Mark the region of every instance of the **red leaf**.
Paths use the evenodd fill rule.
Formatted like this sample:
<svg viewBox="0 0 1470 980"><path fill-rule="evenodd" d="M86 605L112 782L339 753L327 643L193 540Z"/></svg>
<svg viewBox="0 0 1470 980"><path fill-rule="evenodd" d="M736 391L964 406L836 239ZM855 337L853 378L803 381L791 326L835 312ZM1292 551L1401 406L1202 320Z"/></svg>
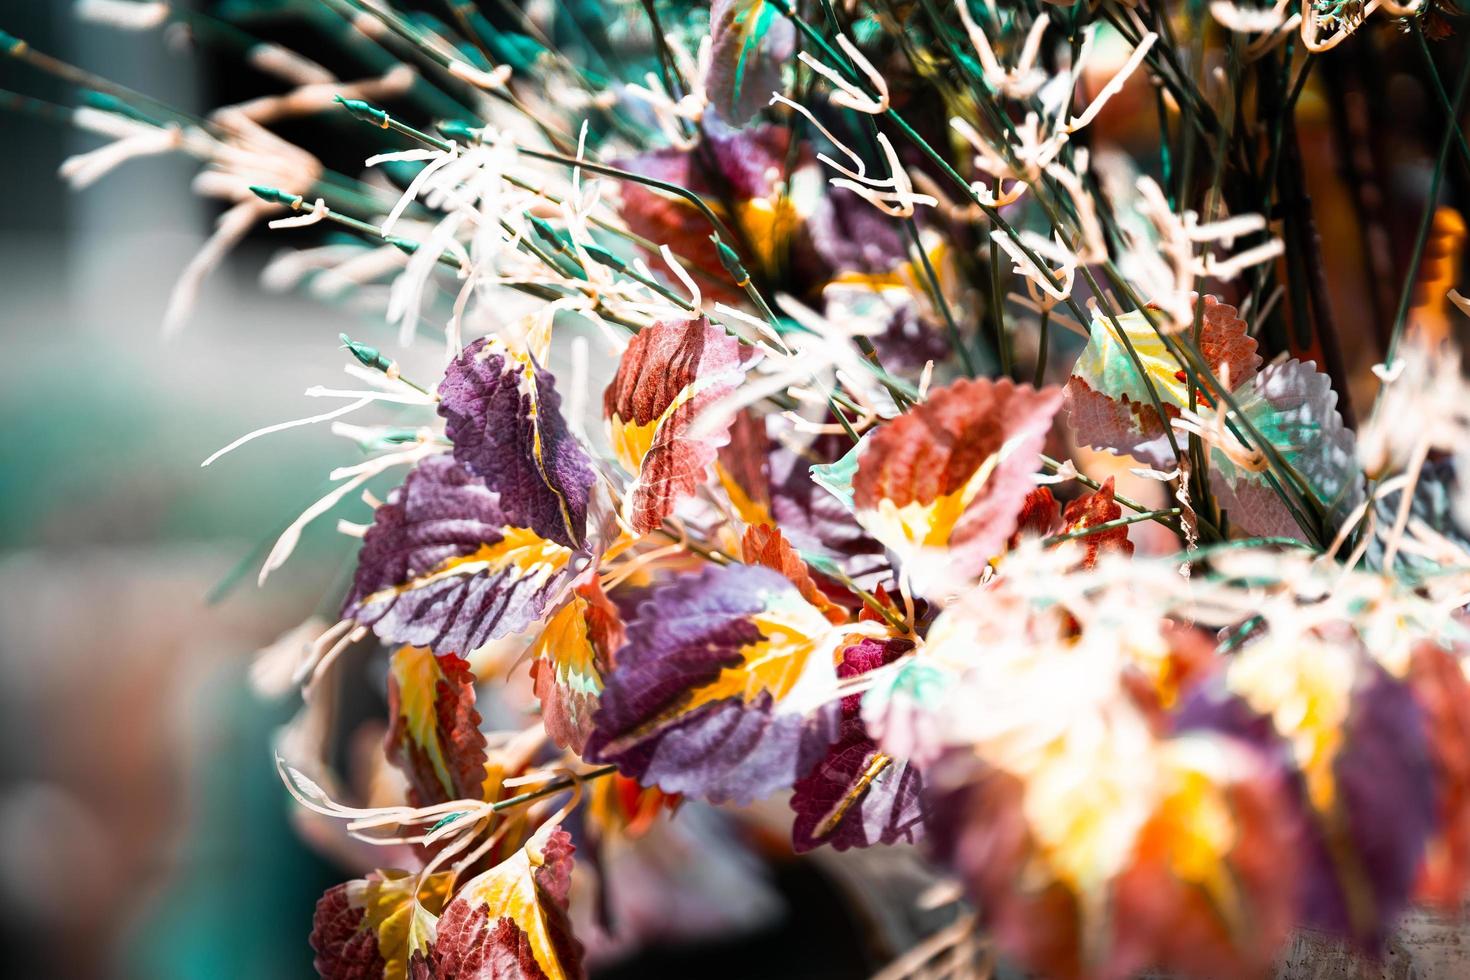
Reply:
<svg viewBox="0 0 1470 980"><path fill-rule="evenodd" d="M610 422L612 442L621 464L638 477L630 491L631 522L636 531L646 533L657 528L681 498L695 492L729 435L729 422L696 432L696 421L705 409L739 385L747 368L759 358L759 350L738 341L702 317L693 320L656 323L640 332L629 345L604 396L604 415Z"/></svg>
<svg viewBox="0 0 1470 980"><path fill-rule="evenodd" d="M433 935L435 918L445 905L453 879L449 874L430 875L420 886L414 873L395 870L380 870L336 886L324 893L316 905L310 942L317 955L313 964L320 975L328 980L404 980L423 959Z"/></svg>
<svg viewBox="0 0 1470 980"><path fill-rule="evenodd" d="M1114 478L1108 477L1101 487L1068 503L1062 515L1063 533L1071 533L1092 528L1122 517L1121 507L1114 500ZM1134 551L1126 525L1076 539L1073 543L1083 546L1084 557L1081 563L1083 568L1093 569L1102 551L1115 552L1130 557Z"/></svg>
<svg viewBox="0 0 1470 980"><path fill-rule="evenodd" d="M1018 517L1016 530L1009 543L1012 548L1016 547L1023 537L1044 537L1052 534L1060 519L1061 511L1060 505L1048 487L1040 486L1030 492L1023 503Z"/></svg>
<svg viewBox="0 0 1470 980"><path fill-rule="evenodd" d="M567 831L547 824L510 858L465 883L441 916L432 955L433 975L437 980L496 980L503 978L559 980L582 977L582 947L572 935L566 913L574 847Z"/></svg>
<svg viewBox="0 0 1470 980"><path fill-rule="evenodd" d="M1198 348L1214 374L1222 379L1228 377L1229 387L1234 391L1252 378L1263 362L1257 351L1257 341L1248 334L1248 324L1240 318L1235 307L1218 301L1214 296L1205 295Z"/></svg>
<svg viewBox="0 0 1470 980"><path fill-rule="evenodd" d="M832 603L814 580L806 563L783 537L780 529L769 525L755 525L747 528L742 539L742 561L747 564L759 564L779 572L795 585L806 600L821 611L826 618L834 624L845 622L848 617L846 611Z"/></svg>
<svg viewBox="0 0 1470 980"><path fill-rule="evenodd" d="M425 648L404 647L395 652L390 663L388 691L390 727L386 740L386 756L408 776L410 802L417 807L460 799L482 800L486 775L486 740L479 728L480 716L475 707L474 677L467 662L452 654L436 657Z"/></svg>
<svg viewBox="0 0 1470 980"><path fill-rule="evenodd" d="M1037 389L1008 380L963 379L931 393L928 399L876 429L859 459L853 487L858 520L889 548L911 555L919 549L948 549L956 572L977 574L981 565L1000 552L1016 528L1026 498L1034 487L1031 477L1037 468L1039 453L1062 397L1059 388Z"/></svg>
<svg viewBox="0 0 1470 980"><path fill-rule="evenodd" d="M1437 824L1416 883L1415 898L1449 909L1458 908L1470 883L1470 688L1458 659L1433 643L1421 643L1412 652L1407 680L1413 694L1426 716L1437 801Z"/></svg>
<svg viewBox="0 0 1470 980"><path fill-rule="evenodd" d="M840 737L813 771L795 783L791 806L796 815L792 831L793 847L799 854L829 843L836 850L902 842L912 843L923 838L922 783L918 768L884 754L869 736L861 717L860 694L843 698ZM841 677L858 676L894 660L913 646L909 641L895 639L886 641L869 638L846 648L838 672Z"/></svg>

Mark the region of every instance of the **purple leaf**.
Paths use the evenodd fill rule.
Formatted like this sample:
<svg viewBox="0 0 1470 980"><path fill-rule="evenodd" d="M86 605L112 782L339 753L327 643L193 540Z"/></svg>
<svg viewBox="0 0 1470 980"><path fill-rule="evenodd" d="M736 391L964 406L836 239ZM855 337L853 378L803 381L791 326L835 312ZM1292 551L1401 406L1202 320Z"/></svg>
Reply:
<svg viewBox="0 0 1470 980"><path fill-rule="evenodd" d="M814 770L796 783L791 805L797 815L793 828L793 845L798 854L829 842L836 850L917 841L923 837L922 782L918 770L881 752L867 732L860 715L861 694L843 698L840 738ZM857 676L892 660L910 644L866 639L846 649L838 671L840 677Z"/></svg>
<svg viewBox="0 0 1470 980"><path fill-rule="evenodd" d="M616 763L624 774L669 793L681 793L715 802L748 802L789 786L812 769L838 735L840 706L824 693L836 688L830 653L813 644L830 626L782 575L759 566L709 567L701 575L682 577L655 590L627 627L627 639L608 678L585 755L591 761ZM769 636L759 623L772 624Z"/></svg>
<svg viewBox="0 0 1470 980"><path fill-rule="evenodd" d="M439 389L441 414L446 420L446 433L454 445L454 458L498 493L508 524L532 529L542 537L573 548L580 546L586 534L588 502L595 476L585 450L570 433L560 411L560 401L552 375L528 359L520 359L499 343L483 338L468 345L449 366Z"/></svg>
<svg viewBox="0 0 1470 980"><path fill-rule="evenodd" d="M452 459L441 456L422 461L375 512L373 524L365 535L353 587L344 605L343 615L369 627L386 642L428 647L438 653L471 651L489 640L521 630L540 617L561 592L570 574L571 551L522 528L507 525L493 493Z"/></svg>

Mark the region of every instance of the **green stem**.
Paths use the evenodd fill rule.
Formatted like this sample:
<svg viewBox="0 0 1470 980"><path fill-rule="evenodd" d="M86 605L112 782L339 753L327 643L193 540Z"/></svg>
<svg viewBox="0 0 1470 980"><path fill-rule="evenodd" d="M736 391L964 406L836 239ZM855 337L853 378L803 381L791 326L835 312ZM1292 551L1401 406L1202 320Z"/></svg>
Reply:
<svg viewBox="0 0 1470 980"><path fill-rule="evenodd" d="M1182 508L1174 507L1158 510L1148 511L1119 518L1075 531L1050 536L1044 539L1043 544L1050 545L1087 537L1140 522L1178 516L1182 513Z"/></svg>
<svg viewBox="0 0 1470 980"><path fill-rule="evenodd" d="M617 771L617 765L608 765L603 767L571 776L560 777L535 790L529 791L494 803L491 807L492 812L498 812L546 797L571 788L577 784L611 775Z"/></svg>
<svg viewBox="0 0 1470 980"><path fill-rule="evenodd" d="M1432 227L1442 183L1455 135L1459 133L1458 118L1470 79L1470 57L1466 57L1457 84L1454 99L1439 150L1424 208L1403 286L1384 363L1391 366L1395 361L1397 349L1406 325L1418 272Z"/></svg>
<svg viewBox="0 0 1470 980"><path fill-rule="evenodd" d="M1033 386L1039 388L1043 386L1049 355L1049 341L1050 309L1044 309L1040 314L1037 358L1033 380Z"/></svg>

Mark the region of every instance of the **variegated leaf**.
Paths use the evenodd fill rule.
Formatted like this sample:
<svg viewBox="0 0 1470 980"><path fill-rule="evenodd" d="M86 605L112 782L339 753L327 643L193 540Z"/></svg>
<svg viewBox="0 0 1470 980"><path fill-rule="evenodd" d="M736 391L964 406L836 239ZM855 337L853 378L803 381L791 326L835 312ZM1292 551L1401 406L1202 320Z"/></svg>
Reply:
<svg viewBox="0 0 1470 980"><path fill-rule="evenodd" d="M903 559L918 590L955 589L978 576L985 563L1001 552L1013 532L1039 463L1039 453L1062 398L1058 388L1037 389L1003 380L964 379L930 393L929 398L873 431L861 452L852 484L854 508L860 524Z"/></svg>
<svg viewBox="0 0 1470 980"><path fill-rule="evenodd" d="M388 692L390 727L386 739L386 757L403 771L408 780L410 801L415 807L462 799L481 800L486 777L486 740L479 728L480 716L475 707L475 679L467 663L452 653L437 657L426 648L402 647L394 653L389 663Z"/></svg>
<svg viewBox="0 0 1470 980"><path fill-rule="evenodd" d="M1336 410L1337 396L1327 375L1317 371L1312 363L1289 360L1264 366L1244 394L1238 397L1241 413L1251 424L1307 482L1313 495L1329 515L1330 531L1363 499L1362 481L1357 468L1354 437ZM1253 535L1302 537L1303 531L1268 483L1264 472L1239 466L1217 448L1211 455L1210 485L1232 522Z"/></svg>
<svg viewBox="0 0 1470 980"><path fill-rule="evenodd" d="M349 881L327 890L316 905L310 942L316 956L314 965L320 976L330 980L407 980L412 965L424 963L435 934L436 919L448 900L454 876L435 873L420 883L416 874L397 870L373 871L367 878Z"/></svg>
<svg viewBox="0 0 1470 980"><path fill-rule="evenodd" d="M531 670L535 693L542 706L542 719L547 733L558 746L580 752L593 725L593 718L603 686L603 677L610 668L613 656L623 642L623 627L616 608L602 591L596 580L592 579L577 588L567 603L552 616L533 645Z"/></svg>
<svg viewBox="0 0 1470 980"><path fill-rule="evenodd" d="M692 494L704 480L720 446L728 440L730 420L700 420L701 413L738 386L761 352L735 339L702 317L693 320L661 322L645 329L632 339L604 396L604 408L617 458L636 479L629 493L630 522L637 531L646 533L657 528L682 497Z"/></svg>
<svg viewBox="0 0 1470 980"><path fill-rule="evenodd" d="M571 933L567 911L574 848L567 832L549 823L538 830L523 847L501 863L464 883L439 919L431 960L433 977L437 980L571 980L583 976L581 945Z"/></svg>
<svg viewBox="0 0 1470 980"><path fill-rule="evenodd" d="M425 459L374 513L374 522L365 535L353 587L342 614L372 628L386 642L427 646L437 652L470 652L491 639L519 631L541 616L566 586L574 552L525 528L508 524L493 492L454 460L443 456Z"/></svg>
<svg viewBox="0 0 1470 980"><path fill-rule="evenodd" d="M763 0L714 0L710 10L711 64L706 84L711 101L726 122L732 125L743 124L768 104L772 93L782 91L781 66L793 56L795 27L771 5Z"/></svg>
<svg viewBox="0 0 1470 980"><path fill-rule="evenodd" d="M813 771L795 784L791 805L797 816L793 828L793 845L798 853L829 843L837 850L917 841L923 837L922 782L918 769L881 751L869 735L861 717L861 694L843 698L840 737ZM912 643L866 639L845 649L838 671L841 677L856 676L888 663Z"/></svg>
<svg viewBox="0 0 1470 980"><path fill-rule="evenodd" d="M499 495L499 503L508 523L535 531L539 536L574 549L585 540L589 498L595 477L585 450L566 427L552 376L526 355L518 354L496 339L483 338L468 345L449 366L439 389L439 412L446 420L446 432L454 446L454 457Z"/></svg>
<svg viewBox="0 0 1470 980"><path fill-rule="evenodd" d="M714 801L750 801L791 785L810 770L838 734L837 680L829 624L789 581L775 571L754 565L709 566L701 575L682 576L656 589L627 627L627 641L606 684L594 731L585 748L588 760L616 763L623 773L662 790Z"/></svg>
<svg viewBox="0 0 1470 980"><path fill-rule="evenodd" d="M1093 318L1090 340L1075 365L1065 391L1069 417L1078 441L1093 448L1127 453L1155 467L1170 468L1173 464L1164 426L1190 403L1185 366L1175 357L1143 312L1134 310L1112 318L1100 315ZM1251 379L1261 363L1254 341L1234 307L1205 296L1198 347L1211 371L1234 391ZM1161 418L1152 400L1156 394L1167 418Z"/></svg>

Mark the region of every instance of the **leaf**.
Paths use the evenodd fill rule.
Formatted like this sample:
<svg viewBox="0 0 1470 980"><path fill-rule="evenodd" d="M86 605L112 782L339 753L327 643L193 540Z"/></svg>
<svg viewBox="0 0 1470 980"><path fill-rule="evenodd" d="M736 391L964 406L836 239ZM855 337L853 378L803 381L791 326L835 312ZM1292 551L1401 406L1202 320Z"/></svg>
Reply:
<svg viewBox="0 0 1470 980"><path fill-rule="evenodd" d="M746 371L760 356L758 349L742 343L703 318L655 323L632 339L604 396L604 416L609 420L612 444L620 463L638 478L628 493L632 527L643 534L658 528L680 498L692 494L704 480L720 446L728 440L730 419L712 425L700 414L742 382Z"/></svg>
<svg viewBox="0 0 1470 980"><path fill-rule="evenodd" d="M1023 538L1041 538L1053 534L1060 519L1061 507L1048 486L1039 486L1032 490L1025 499L1018 516L1016 529L1011 538L1010 547L1015 549Z"/></svg>
<svg viewBox="0 0 1470 980"><path fill-rule="evenodd" d="M622 644L622 624L616 609L593 577L578 588L566 604L552 616L533 645L531 671L535 694L542 704L542 719L547 733L557 745L580 753L593 724L593 717L603 686L603 676L611 665L613 655Z"/></svg>
<svg viewBox="0 0 1470 980"><path fill-rule="evenodd" d="M985 563L1003 550L1013 531L1039 465L1039 453L1062 398L1058 388L1037 389L1005 380L963 379L931 393L928 399L874 430L860 456L853 482L853 500L859 522L905 561L917 588L960 588L966 578L977 577Z"/></svg>
<svg viewBox="0 0 1470 980"><path fill-rule="evenodd" d="M923 835L923 815L919 800L923 782L917 769L882 752L869 735L861 717L861 695L850 695L842 700L842 718L839 739L813 771L795 783L791 805L797 816L793 828L793 845L798 854L829 842L836 850L919 841ZM847 648L837 669L840 677L857 676L891 661L912 644L868 638Z"/></svg>
<svg viewBox="0 0 1470 980"><path fill-rule="evenodd" d="M1171 419L1190 404L1184 365L1171 353L1142 311L1130 311L1112 319L1100 315L1093 318L1089 343L1077 360L1065 390L1070 422L1080 443L1098 449L1126 453L1158 468L1172 467L1173 459L1164 433L1165 419L1161 419L1152 401L1150 390L1157 395L1166 415ZM1235 308L1206 295L1202 313L1198 349L1214 375L1236 390L1250 380L1262 362L1246 323L1238 317ZM1128 350L1130 344L1143 368L1142 374ZM1192 342L1192 338L1179 338L1182 343Z"/></svg>
<svg viewBox="0 0 1470 980"><path fill-rule="evenodd" d="M572 551L525 528L507 524L496 498L487 486L450 458L441 456L423 460L375 512L374 522L365 535L352 590L344 604L343 615L371 628L386 642L428 647L437 652L470 652L494 638L517 632L540 617L562 591L570 571Z"/></svg>
<svg viewBox="0 0 1470 980"><path fill-rule="evenodd" d="M869 438L865 436L844 453L841 457L829 463L812 465L809 469L810 478L815 485L825 490L849 511L855 511L853 483L856 477L859 457L870 444Z"/></svg>
<svg viewBox="0 0 1470 980"><path fill-rule="evenodd" d="M552 376L527 356L518 355L494 338L483 338L468 345L448 367L439 389L439 412L446 420L446 432L454 447L454 458L496 492L508 523L535 531L539 536L571 548L579 547L585 538L589 497L595 476L585 450L572 435L560 413L560 401Z"/></svg>
<svg viewBox="0 0 1470 980"><path fill-rule="evenodd" d="M431 956L434 980L566 980L583 976L582 948L571 932L567 914L574 848L569 833L552 824L545 824L510 858L466 882L441 915Z"/></svg>
<svg viewBox="0 0 1470 980"><path fill-rule="evenodd" d="M780 185L792 137L789 129L765 124L735 131L714 123L706 126L704 143L694 151L668 147L617 161L615 165L634 173L668 182L698 195L725 223L738 226L743 239L751 245L755 253L743 256L751 272L772 272L789 244L795 252L802 219ZM748 297L725 271L712 241L710 221L686 199L659 192L635 182L624 182L620 188L621 207L619 213L631 232L651 241L667 245L685 263L707 299L743 304ZM663 260L653 252L647 256L655 264Z"/></svg>
<svg viewBox="0 0 1470 980"><path fill-rule="evenodd" d="M1406 682L1427 720L1428 742L1435 783L1436 816L1434 833L1418 873L1414 898L1449 910L1458 908L1470 882L1470 687L1457 656L1433 643L1421 642L1411 653Z"/></svg>
<svg viewBox="0 0 1470 980"><path fill-rule="evenodd" d="M772 516L789 542L809 558L830 560L865 587L876 587L873 576L889 567L883 547L857 522L851 508L851 477L855 473L856 453L844 435L822 436L799 452L783 445L770 454ZM853 464L846 476L825 474L831 467L819 461L836 459L839 465ZM818 474L833 485L829 487L818 481ZM845 494L846 504L837 494ZM852 452L850 460L843 454Z"/></svg>
<svg viewBox="0 0 1470 980"><path fill-rule="evenodd" d="M700 575L682 576L655 589L627 626L627 640L606 683L594 733L586 744L586 759L617 764L620 771L646 785L715 802L748 802L790 786L813 767L839 732L833 650L821 641L832 629L822 615L780 573L753 565L708 566Z"/></svg>
<svg viewBox="0 0 1470 980"><path fill-rule="evenodd" d="M833 603L820 588L812 577L808 566L784 538L779 528L768 525L755 525L747 528L742 538L742 560L747 564L761 565L779 572L797 587L803 597L821 612L831 623L842 623L848 619L847 612Z"/></svg>
<svg viewBox="0 0 1470 980"><path fill-rule="evenodd" d="M710 12L710 35L712 43L712 57L706 85L711 102L724 120L731 125L742 124L767 105L772 92L782 90L781 65L792 57L795 29L789 21L779 16L772 5L761 0L714 0Z"/></svg>
<svg viewBox="0 0 1470 980"><path fill-rule="evenodd" d="M387 758L408 777L410 801L416 808L459 799L482 800L486 775L486 740L479 727L481 717L475 708L475 679L467 662L450 653L438 658L425 648L406 646L396 651L389 662L388 699L390 726L385 743Z"/></svg>
<svg viewBox="0 0 1470 980"><path fill-rule="evenodd" d="M681 801L680 797L666 794L655 787L645 787L618 772L586 785L587 803L584 813L589 837L598 843L612 837L635 839L646 833L661 813L675 811Z"/></svg>
<svg viewBox="0 0 1470 980"><path fill-rule="evenodd" d="M1114 497L1114 479L1110 476L1098 490L1089 492L1069 502L1064 511L1046 486L1039 487L1030 492L1022 506L1010 544L1013 549L1025 537L1048 537L1076 533L1121 518L1123 512ZM1074 547L1083 552L1079 567L1089 569L1095 567L1098 557L1105 551L1131 556L1133 552L1126 525L1074 539L1055 542L1052 547Z"/></svg>
<svg viewBox="0 0 1470 980"><path fill-rule="evenodd" d="M902 276L899 272L910 260L908 243L898 224L849 189L831 187L817 205L807 225L813 251L827 271L823 278L839 283L854 283L871 288L901 284Z"/></svg>
<svg viewBox="0 0 1470 980"><path fill-rule="evenodd" d="M1114 499L1114 478L1110 476L1098 490L1082 495L1067 504L1062 514L1062 527L1059 533L1068 534L1089 529L1122 518L1122 509ZM1092 569L1103 552L1112 552L1131 557L1134 548L1128 537L1128 527L1121 526L1075 539L1072 544L1081 547L1083 558L1080 564L1082 568ZM1064 541L1058 546L1066 546Z"/></svg>
<svg viewBox="0 0 1470 980"><path fill-rule="evenodd" d="M1241 413L1308 483L1314 495L1332 517L1332 529L1363 499L1362 481L1358 474L1355 438L1336 410L1337 396L1327 375L1317 371L1312 363L1290 360L1264 367L1239 402ZM1237 466L1219 449L1211 451L1211 488L1234 523L1253 535L1301 537L1303 531L1261 473Z"/></svg>
<svg viewBox="0 0 1470 980"><path fill-rule="evenodd" d="M730 428L730 440L717 451L716 474L738 516L748 525L774 523L771 514L771 489L770 470L771 441L767 435L765 418L750 409L742 409L735 417Z"/></svg>
<svg viewBox="0 0 1470 980"><path fill-rule="evenodd" d="M1116 917L1111 976L1135 975L1162 966L1171 974L1191 976L1265 976L1296 924L1294 895L1281 882L1292 880L1299 865L1300 828L1286 798L1290 792L1282 775L1240 744L1225 739L1196 737L1167 740L1158 760L1159 794L1134 845L1128 866L1111 888Z"/></svg>
<svg viewBox="0 0 1470 980"><path fill-rule="evenodd" d="M1407 904L1435 821L1434 777L1425 714L1409 689L1361 651L1340 639L1297 638L1273 644L1269 634L1237 652L1230 660L1221 685L1205 685L1186 702L1175 723L1180 730L1208 729L1241 738L1277 755L1296 782L1293 804L1302 816L1302 873L1297 880L1298 917L1303 925L1352 939L1366 949L1376 949Z"/></svg>
<svg viewBox="0 0 1470 980"><path fill-rule="evenodd" d="M310 943L316 954L314 967L325 980L406 980L412 960L424 958L434 937L436 917L448 900L454 877L449 873L433 874L418 886L416 873L397 870L379 870L327 890L316 904Z"/></svg>
<svg viewBox="0 0 1470 980"><path fill-rule="evenodd" d="M932 854L964 882L1001 954L1027 972L1045 976L1122 977L1157 971L1176 976L1263 976L1294 925L1295 897L1281 882L1291 880L1299 864L1299 828L1289 804L1289 786L1267 757L1243 742L1208 732L1142 744L1113 759L1083 760L1064 750L1051 752L1041 771L1024 775L984 765L965 749L957 749L926 772L927 826ZM1092 798L1095 788L1108 795L1131 786L1135 791L1120 799ZM1081 866L1074 860L1100 846ZM1088 839L1111 823L1107 835Z"/></svg>

